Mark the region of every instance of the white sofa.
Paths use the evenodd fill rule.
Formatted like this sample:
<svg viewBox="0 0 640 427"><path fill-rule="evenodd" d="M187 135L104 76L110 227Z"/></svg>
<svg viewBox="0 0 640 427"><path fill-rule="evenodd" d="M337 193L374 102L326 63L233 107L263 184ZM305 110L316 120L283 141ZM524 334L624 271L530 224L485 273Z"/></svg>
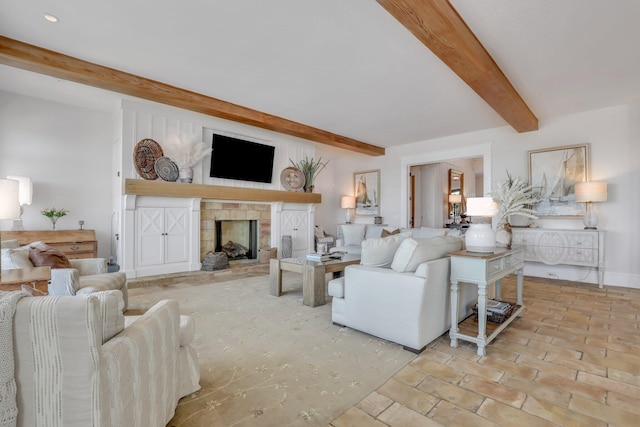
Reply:
<svg viewBox="0 0 640 427"><path fill-rule="evenodd" d="M332 298L332 320L334 324L352 328L403 345L405 349L415 352L421 352L426 345L449 330L451 322L450 311L450 260L446 254L463 248L463 241L461 237L441 236L425 239L393 237L367 240L362 245L362 264L345 267L344 276L330 281L328 291ZM470 287L461 287L459 321L471 314L477 295ZM395 251L382 256L370 254L371 247L384 245L379 242L394 238L402 240ZM391 243L389 252L394 249Z"/></svg>
<svg viewBox="0 0 640 427"><path fill-rule="evenodd" d="M189 346L194 335L194 324L189 316L180 316L177 300L165 300L158 303L141 316L126 321L122 313L122 299L118 290L71 297L24 297L18 301L13 321L13 336L15 367L15 379L17 387L18 426L62 426L69 427L102 426L165 426L173 416L179 399L199 389L199 370L196 352Z"/></svg>
<svg viewBox="0 0 640 427"><path fill-rule="evenodd" d="M88 258L84 259L69 259L72 268L51 268L51 280L48 287L49 295L56 296L89 294L95 292L111 290L119 290L122 294L124 302L124 311L128 306L128 292L126 274L121 272L108 273L107 259L103 258ZM1 267L6 270L29 267L34 267L33 263L29 257L29 247L36 247L43 250L46 246L43 242L35 242L19 247L16 239L11 241L2 241L1 258Z"/></svg>
<svg viewBox="0 0 640 427"><path fill-rule="evenodd" d="M439 236L461 236L462 232L460 230L444 228L430 228L426 227L416 228L400 228L370 224L342 224L338 226L338 233L335 245L329 252L341 252L353 254L360 254L362 242L369 239L384 237L394 230L398 230L402 233L410 232L413 238L429 238Z"/></svg>

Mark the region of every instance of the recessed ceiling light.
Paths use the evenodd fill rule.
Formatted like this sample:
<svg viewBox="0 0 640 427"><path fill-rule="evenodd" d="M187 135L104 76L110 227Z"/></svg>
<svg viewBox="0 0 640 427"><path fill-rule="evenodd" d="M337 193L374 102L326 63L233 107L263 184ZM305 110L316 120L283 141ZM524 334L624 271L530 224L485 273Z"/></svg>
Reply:
<svg viewBox="0 0 640 427"><path fill-rule="evenodd" d="M58 18L55 16L49 13L45 13L44 16L45 19L50 22L54 23L58 22Z"/></svg>

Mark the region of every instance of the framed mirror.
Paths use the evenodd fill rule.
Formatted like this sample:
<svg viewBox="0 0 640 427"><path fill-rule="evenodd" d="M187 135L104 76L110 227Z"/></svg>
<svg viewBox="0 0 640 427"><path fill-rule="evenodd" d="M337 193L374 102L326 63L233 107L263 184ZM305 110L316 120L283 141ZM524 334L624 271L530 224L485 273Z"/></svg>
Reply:
<svg viewBox="0 0 640 427"><path fill-rule="evenodd" d="M453 224L457 223L458 217L464 210L465 201L464 200L464 174L460 171L449 169L449 178L448 176L449 190L447 195L448 205L448 212L453 213ZM454 196L460 196L457 198Z"/></svg>

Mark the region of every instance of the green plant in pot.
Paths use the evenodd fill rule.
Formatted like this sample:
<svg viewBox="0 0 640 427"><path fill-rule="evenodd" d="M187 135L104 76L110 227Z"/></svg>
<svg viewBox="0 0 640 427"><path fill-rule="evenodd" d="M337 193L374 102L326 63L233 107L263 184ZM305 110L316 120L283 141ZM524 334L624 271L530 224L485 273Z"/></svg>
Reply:
<svg viewBox="0 0 640 427"><path fill-rule="evenodd" d="M520 177L513 177L507 170L507 179L501 182L498 188L490 193L493 199L498 205L500 210L501 218L497 225L496 236L496 242L497 246L510 247L511 243L511 225L509 221L509 217L524 217L530 219L535 219L539 218L535 214L534 205L541 200L541 194Z"/></svg>
<svg viewBox="0 0 640 427"><path fill-rule="evenodd" d="M325 168L329 161L322 162L322 158L320 158L316 161L312 158L310 159L305 156L305 159L298 161L297 163L290 159L291 164L298 169L304 174L305 178L305 183L304 188L305 192L312 192L314 187L314 183L315 179L320 172Z"/></svg>

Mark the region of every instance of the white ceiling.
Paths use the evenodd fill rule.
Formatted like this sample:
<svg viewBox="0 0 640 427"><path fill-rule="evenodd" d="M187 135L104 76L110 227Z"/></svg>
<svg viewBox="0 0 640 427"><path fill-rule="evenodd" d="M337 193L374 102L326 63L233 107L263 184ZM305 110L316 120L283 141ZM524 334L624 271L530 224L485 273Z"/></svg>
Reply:
<svg viewBox="0 0 640 427"><path fill-rule="evenodd" d="M0 35L180 87L384 147L505 125L505 121L374 0L240 0L126 1L88 2L84 0L0 0ZM640 0L450 0L453 5L539 119L640 100L640 54L635 44L640 38ZM0 89L102 110L111 110L120 95L0 65ZM61 19L53 25L42 18L46 11Z"/></svg>

